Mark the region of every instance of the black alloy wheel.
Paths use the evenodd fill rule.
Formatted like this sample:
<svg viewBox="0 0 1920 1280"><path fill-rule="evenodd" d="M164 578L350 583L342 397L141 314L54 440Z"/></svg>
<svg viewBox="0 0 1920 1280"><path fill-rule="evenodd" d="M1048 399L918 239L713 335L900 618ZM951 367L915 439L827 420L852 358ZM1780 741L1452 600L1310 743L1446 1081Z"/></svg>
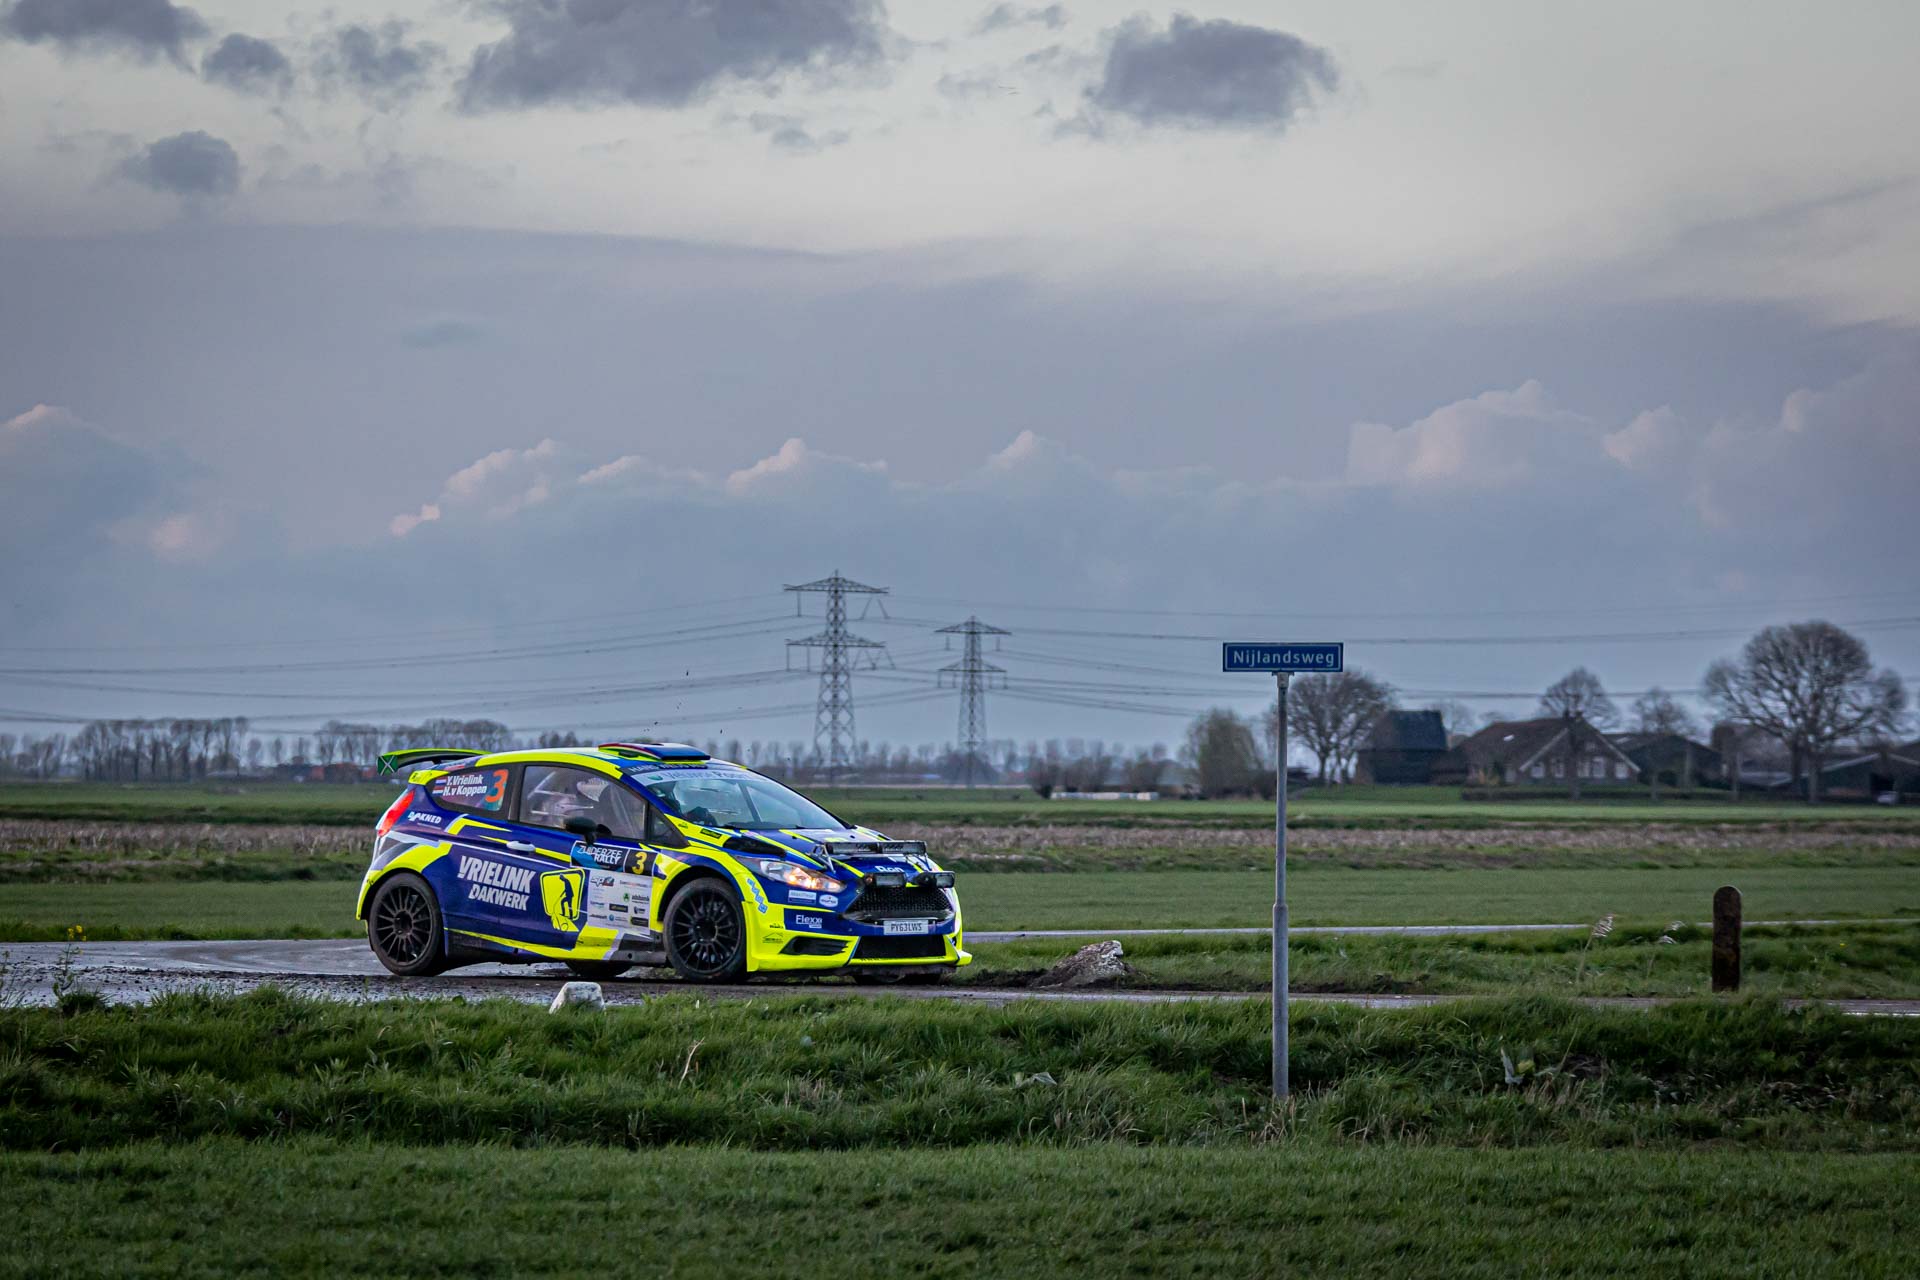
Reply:
<svg viewBox="0 0 1920 1280"><path fill-rule="evenodd" d="M432 889L423 879L410 873L398 873L385 879L376 891L368 912L369 943L382 964L397 976L430 976L447 968L444 952L441 917Z"/></svg>
<svg viewBox="0 0 1920 1280"><path fill-rule="evenodd" d="M626 962L581 960L565 962L568 969L578 977L591 980L606 980L620 977L634 966Z"/></svg>
<svg viewBox="0 0 1920 1280"><path fill-rule="evenodd" d="M745 968L745 934L738 894L718 880L702 878L675 896L664 919L668 958L681 977L690 981L708 983L736 979Z"/></svg>

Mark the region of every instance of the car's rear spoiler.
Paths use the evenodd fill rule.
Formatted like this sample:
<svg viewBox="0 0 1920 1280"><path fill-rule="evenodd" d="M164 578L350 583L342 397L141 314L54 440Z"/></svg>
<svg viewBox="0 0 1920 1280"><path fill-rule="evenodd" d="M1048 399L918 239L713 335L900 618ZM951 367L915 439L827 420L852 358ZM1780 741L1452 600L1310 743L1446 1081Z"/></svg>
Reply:
<svg viewBox="0 0 1920 1280"><path fill-rule="evenodd" d="M392 775L402 770L447 761L471 758L484 753L473 749L459 748L423 748L399 750L382 753L378 758L379 771L382 776Z"/></svg>

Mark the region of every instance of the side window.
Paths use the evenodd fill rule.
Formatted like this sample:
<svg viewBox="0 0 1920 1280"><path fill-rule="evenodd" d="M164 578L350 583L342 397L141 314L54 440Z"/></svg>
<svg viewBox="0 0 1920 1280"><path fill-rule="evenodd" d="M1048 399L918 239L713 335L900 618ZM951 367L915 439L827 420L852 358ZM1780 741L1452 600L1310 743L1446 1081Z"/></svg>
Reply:
<svg viewBox="0 0 1920 1280"><path fill-rule="evenodd" d="M511 767L502 766L485 769L466 770L436 778L429 785L429 792L436 803L447 808L467 812L498 814L503 812L508 795Z"/></svg>
<svg viewBox="0 0 1920 1280"><path fill-rule="evenodd" d="M523 772L519 820L526 824L563 831L567 818L584 817L606 827L619 839L642 840L645 818L645 803L613 778L577 767L553 765L527 765Z"/></svg>

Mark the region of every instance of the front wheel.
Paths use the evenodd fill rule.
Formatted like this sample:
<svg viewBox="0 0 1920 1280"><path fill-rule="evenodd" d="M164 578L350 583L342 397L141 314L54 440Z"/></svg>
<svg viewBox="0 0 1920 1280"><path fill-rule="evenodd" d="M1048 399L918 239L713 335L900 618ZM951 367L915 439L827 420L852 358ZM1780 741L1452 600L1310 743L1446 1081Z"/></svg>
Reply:
<svg viewBox="0 0 1920 1280"><path fill-rule="evenodd" d="M745 938L740 899L734 891L718 880L703 878L693 883L673 898L663 922L669 961L682 978L692 982L711 983L736 979L745 969Z"/></svg>
<svg viewBox="0 0 1920 1280"><path fill-rule="evenodd" d="M397 873L381 882L368 909L368 934L372 950L386 968L398 976L431 976L447 968L441 914L431 887L421 878L410 873Z"/></svg>
<svg viewBox="0 0 1920 1280"><path fill-rule="evenodd" d="M633 967L630 963L611 961L570 961L565 962L566 967L578 977L591 980L607 980L620 977Z"/></svg>

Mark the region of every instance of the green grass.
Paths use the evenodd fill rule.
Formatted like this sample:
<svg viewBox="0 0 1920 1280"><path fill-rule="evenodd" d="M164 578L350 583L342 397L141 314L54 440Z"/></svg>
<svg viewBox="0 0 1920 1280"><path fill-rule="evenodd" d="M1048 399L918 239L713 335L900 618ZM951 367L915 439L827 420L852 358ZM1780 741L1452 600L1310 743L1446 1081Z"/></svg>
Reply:
<svg viewBox="0 0 1920 1280"><path fill-rule="evenodd" d="M1296 794L1290 809L1295 825L1332 827L1477 826L1536 823L1837 823L1872 829L1920 826L1920 807L1806 804L1748 798L1736 804L1720 797L1649 801L1634 791L1603 799L1464 801L1457 789L1354 787ZM266 783L176 784L11 783L0 784L0 818L371 825L395 793L392 783L338 785ZM808 788L842 817L885 828L889 823L1174 825L1255 828L1272 825L1273 803L1253 800L1118 802L1044 800L1030 792L1001 788L979 791Z"/></svg>
<svg viewBox="0 0 1920 1280"><path fill-rule="evenodd" d="M1586 922L1608 913L1644 922L1707 919L1714 889L1731 882L1742 890L1747 919L1920 916L1920 866L1639 869L1370 870L1316 865L1289 877L1290 912L1295 925ZM0 884L0 941L57 940L75 923L97 939L351 936L361 931L351 916L358 886L351 881ZM1263 872L1119 872L971 874L958 885L969 930L1264 926L1271 920L1271 874Z"/></svg>
<svg viewBox="0 0 1920 1280"><path fill-rule="evenodd" d="M1407 1141L1472 1147L1558 1144L1603 1148L1739 1143L1805 1151L1920 1151L1920 1021L1784 1010L1776 1003L1699 1001L1630 1012L1542 999L1467 1002L1411 1012L1300 1005L1291 1022L1296 1109L1281 1117L1270 1110L1267 1008L1255 1000L1119 1006L1017 1001L1000 1008L940 1001L809 998L719 1002L682 994L600 1012L563 1015L508 1001L339 1004L262 991L244 997L168 996L151 1005L73 1012L19 1008L0 1011L0 1148L82 1150L147 1139L363 1137L420 1145L468 1142L626 1146L715 1142L758 1150L1106 1142L1231 1146L1283 1138L1329 1142Z"/></svg>
<svg viewBox="0 0 1920 1280"><path fill-rule="evenodd" d="M1467 937L1296 936L1290 948L1290 987L1299 992L1498 994L1517 992L1562 996L1702 996L1710 993L1710 937L1708 931L1687 926L1667 935L1662 923L1648 928L1625 924L1590 945L1587 932L1476 935ZM1896 926L1851 925L1814 929L1751 929L1743 937L1743 989L1750 994L1820 998L1912 998L1920 995L1920 922ZM1267 935L1214 935L1125 938L1125 958L1137 974L1117 985L1125 989L1249 991L1270 987L1270 945ZM965 985L1000 986L1031 982L1086 939L1032 939L1009 943L973 943L975 963L955 975Z"/></svg>
<svg viewBox="0 0 1920 1280"><path fill-rule="evenodd" d="M348 1275L606 1275L708 1277L914 1276L972 1280L1035 1276L1463 1276L1881 1277L1910 1272L1913 1157L1797 1155L1752 1152L1498 1151L1292 1145L1249 1150L1092 1146L1069 1151L990 1145L946 1151L771 1153L710 1148L505 1150L495 1146L426 1149L356 1143L152 1143L81 1154L0 1156L0 1197L8 1206L10 1245L0 1256L0 1276Z"/></svg>

